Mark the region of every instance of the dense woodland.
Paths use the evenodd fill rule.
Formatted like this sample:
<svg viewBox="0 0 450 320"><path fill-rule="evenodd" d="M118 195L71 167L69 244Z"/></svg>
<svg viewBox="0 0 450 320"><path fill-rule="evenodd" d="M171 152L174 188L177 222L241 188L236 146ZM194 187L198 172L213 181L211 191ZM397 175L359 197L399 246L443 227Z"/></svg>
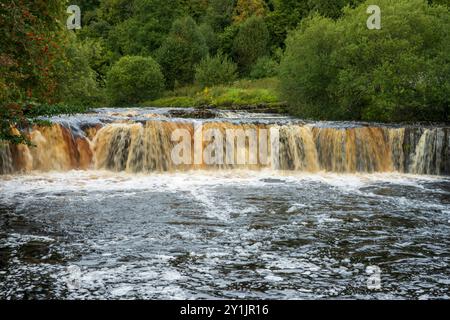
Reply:
<svg viewBox="0 0 450 320"><path fill-rule="evenodd" d="M27 140L11 131L11 126L26 128L33 124L38 116L80 111L94 106L134 106L169 96L181 88L194 88L208 94L208 88L232 86L236 81L262 79L261 83L273 83L274 101L286 102L290 113L303 118L337 120L396 121L449 121L450 79L450 29L449 0L375 0L382 11L382 30L370 30L366 27L367 7L375 1L349 0L73 0L0 0L0 7L0 139L21 143ZM82 30L66 30L67 8L69 4L79 5L82 13ZM272 100L271 96L263 94L259 100Z"/></svg>

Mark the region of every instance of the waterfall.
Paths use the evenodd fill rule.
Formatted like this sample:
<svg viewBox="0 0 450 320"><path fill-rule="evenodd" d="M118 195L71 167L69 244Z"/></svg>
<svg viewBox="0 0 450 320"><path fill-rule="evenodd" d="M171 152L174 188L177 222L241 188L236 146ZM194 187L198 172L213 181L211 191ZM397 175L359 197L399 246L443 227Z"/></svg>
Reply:
<svg viewBox="0 0 450 320"><path fill-rule="evenodd" d="M377 128L363 127L359 128L338 129L334 128L315 128L314 132L316 144L319 156L320 167L328 171L337 172L387 172L395 170L392 161L392 154L390 142L386 140L384 128Z"/></svg>
<svg viewBox="0 0 450 320"><path fill-rule="evenodd" d="M319 159L314 136L311 128L306 126L293 126L288 125L281 127L280 138L280 145L281 149L280 154L281 169L290 170L316 172L320 170Z"/></svg>
<svg viewBox="0 0 450 320"><path fill-rule="evenodd" d="M327 126L317 124L285 123L242 123L230 121L216 121L170 120L146 120L138 121L124 120L119 122L88 125L56 123L51 126L35 127L28 136L34 146L16 146L5 143L0 144L0 173L25 172L33 170L48 171L52 170L61 171L73 170L102 169L135 173L140 172L235 168L256 169L267 168L311 172L325 171L343 173L397 172L420 174L450 174L450 128L423 128L417 127L395 128L384 126ZM211 165L206 158L196 157L194 151L198 149L214 150L211 154L221 161ZM174 153L178 154L183 135L188 137L185 150L179 153L184 160L179 163L173 160ZM243 140L229 135L230 130L244 134ZM208 129L222 135L208 138ZM196 127L200 124L204 132L198 135ZM182 133L174 140L173 134L177 129ZM227 152L230 147L234 150L230 157ZM279 135L272 136L275 128ZM279 146L275 148L274 137ZM201 138L200 144L195 137Z"/></svg>
<svg viewBox="0 0 450 320"><path fill-rule="evenodd" d="M12 155L11 152L10 147L7 143L1 142L0 145L0 173L11 173L14 171Z"/></svg>
<svg viewBox="0 0 450 320"><path fill-rule="evenodd" d="M438 128L434 129L426 129L421 136L414 153L412 156L410 172L421 174L441 174L442 171L445 171L444 164L445 166L445 158L449 156L450 136L443 129Z"/></svg>

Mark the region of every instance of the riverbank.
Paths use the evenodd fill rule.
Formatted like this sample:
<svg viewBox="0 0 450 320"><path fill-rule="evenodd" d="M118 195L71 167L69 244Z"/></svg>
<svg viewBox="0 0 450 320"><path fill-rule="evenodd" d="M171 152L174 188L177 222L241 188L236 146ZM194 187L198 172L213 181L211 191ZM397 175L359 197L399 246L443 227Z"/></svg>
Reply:
<svg viewBox="0 0 450 320"><path fill-rule="evenodd" d="M147 101L141 104L142 107L177 108L187 108L235 110L244 110L253 112L287 114L287 104L281 100L277 91L279 83L278 78L264 78L266 79L244 80L239 80L227 85L223 85L204 88L198 85L194 85L178 88L165 92L161 98L151 101Z"/></svg>

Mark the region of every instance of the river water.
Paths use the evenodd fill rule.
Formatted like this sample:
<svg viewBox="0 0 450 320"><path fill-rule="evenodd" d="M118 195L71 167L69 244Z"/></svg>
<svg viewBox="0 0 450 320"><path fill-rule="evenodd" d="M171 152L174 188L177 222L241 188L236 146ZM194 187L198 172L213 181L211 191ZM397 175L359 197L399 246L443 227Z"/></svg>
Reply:
<svg viewBox="0 0 450 320"><path fill-rule="evenodd" d="M154 124L143 129L133 120L112 128L111 119L100 125L82 126L87 120L78 116L69 120L71 125L37 130L33 138L40 151L11 148L1 156L4 174L0 176L0 299L209 299L213 298L274 299L421 299L450 298L450 176L413 173L446 170L446 165L437 154L446 155L447 130L415 129L416 139L402 129L367 129L357 125L327 124L325 129L303 128L286 130L286 151L281 156L293 158L285 163L289 170L234 168L215 168L211 170L149 170L150 162L137 164L125 158L140 154L160 152L144 145L129 149L136 127L146 136ZM406 155L405 138L420 150ZM107 160L101 166L95 161L104 153ZM355 154L342 161L348 151ZM392 137L402 139L393 143ZM312 156L302 157L308 151Z"/></svg>
<svg viewBox="0 0 450 320"><path fill-rule="evenodd" d="M302 174L240 171L134 175L123 173L72 171L65 173L46 173L2 177L0 181L0 298L77 298L170 299L246 298L265 299L347 298L450 298L450 179L441 177L390 174L354 175L330 174ZM367 266L378 266L381 271L381 289L368 290Z"/></svg>

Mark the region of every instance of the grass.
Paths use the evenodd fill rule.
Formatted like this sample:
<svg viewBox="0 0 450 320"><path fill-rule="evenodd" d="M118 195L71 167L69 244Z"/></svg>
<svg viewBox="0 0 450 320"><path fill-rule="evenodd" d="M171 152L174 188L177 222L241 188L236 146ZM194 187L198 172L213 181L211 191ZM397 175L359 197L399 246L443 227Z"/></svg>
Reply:
<svg viewBox="0 0 450 320"><path fill-rule="evenodd" d="M268 111L269 108L272 112L285 112L284 104L281 102L277 93L278 79L274 78L265 78L267 79L249 80L239 80L229 85L222 85L209 88L203 88L197 85L178 88L172 91L166 91L162 98L152 101L148 101L142 104L143 106L162 107L210 107L224 109L250 109L254 111Z"/></svg>

